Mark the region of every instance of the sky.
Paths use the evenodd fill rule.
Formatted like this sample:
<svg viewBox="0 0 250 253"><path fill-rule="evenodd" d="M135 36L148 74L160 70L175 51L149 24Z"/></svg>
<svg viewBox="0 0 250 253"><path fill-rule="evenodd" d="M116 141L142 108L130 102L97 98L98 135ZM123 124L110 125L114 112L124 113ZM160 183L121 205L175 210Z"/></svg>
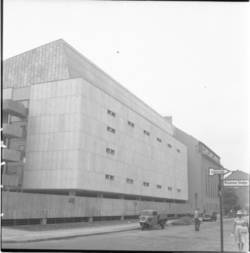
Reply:
<svg viewBox="0 0 250 253"><path fill-rule="evenodd" d="M125 87L163 116L172 116L174 125L203 142L220 156L222 165L229 170L242 170L250 173L249 118L250 107L249 96L249 47L250 43L249 32L249 3L205 2L123 2L67 0L4 0L3 37L3 58L5 59L55 40L62 38Z"/></svg>

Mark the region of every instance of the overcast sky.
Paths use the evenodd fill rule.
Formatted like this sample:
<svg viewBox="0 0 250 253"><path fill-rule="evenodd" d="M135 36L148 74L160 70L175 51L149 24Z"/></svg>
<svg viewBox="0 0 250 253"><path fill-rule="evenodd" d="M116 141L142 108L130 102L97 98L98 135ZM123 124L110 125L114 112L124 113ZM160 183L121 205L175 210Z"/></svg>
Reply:
<svg viewBox="0 0 250 253"><path fill-rule="evenodd" d="M175 125L203 142L212 149L220 156L223 166L231 170L249 171L249 134L248 129L250 125L248 120L249 108L249 76L248 72L249 68L249 3L197 2L90 2L78 0L4 0L4 9L3 51L5 59L57 39L62 38L137 96L162 115L172 115Z"/></svg>

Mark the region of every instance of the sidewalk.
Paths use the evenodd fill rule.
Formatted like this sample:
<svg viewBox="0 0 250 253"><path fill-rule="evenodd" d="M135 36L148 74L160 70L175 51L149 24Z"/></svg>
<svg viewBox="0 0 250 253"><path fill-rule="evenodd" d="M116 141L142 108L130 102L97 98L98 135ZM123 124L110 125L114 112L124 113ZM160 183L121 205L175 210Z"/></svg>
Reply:
<svg viewBox="0 0 250 253"><path fill-rule="evenodd" d="M112 224L105 225L100 223L94 224L92 226L86 225L82 227L78 227L66 228L42 230L37 229L35 224L33 230L29 230L20 228L6 227L2 227L2 243L13 243L28 242L32 242L50 240L62 239L78 237L95 235L109 233L134 230L141 228L138 221L129 221L125 223L123 222ZM169 220L167 223L168 226L171 226L173 221L177 220Z"/></svg>
<svg viewBox="0 0 250 253"><path fill-rule="evenodd" d="M66 229L61 229L42 231L30 231L12 228L10 227L2 227L2 242L7 243L30 242L61 239L77 237L84 236L96 235L100 234L117 232L124 231L139 229L139 222L130 222L132 223L100 226L90 227L86 227Z"/></svg>

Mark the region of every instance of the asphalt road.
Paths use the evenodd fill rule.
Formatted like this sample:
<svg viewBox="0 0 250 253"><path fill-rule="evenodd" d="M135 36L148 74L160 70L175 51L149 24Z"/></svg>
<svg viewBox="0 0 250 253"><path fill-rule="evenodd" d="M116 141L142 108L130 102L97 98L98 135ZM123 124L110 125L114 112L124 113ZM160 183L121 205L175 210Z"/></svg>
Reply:
<svg viewBox="0 0 250 253"><path fill-rule="evenodd" d="M162 230L159 228L143 231L139 230L135 230L123 232L99 235L88 236L69 239L36 242L22 243L2 244L2 248L35 249L65 249L70 250L74 249L81 250L127 250L160 251L187 251L185 250L194 251L207 251L205 250L214 251L220 251L220 231L219 222L204 222L201 226L201 230L195 233L193 225L183 226L169 226ZM230 234L232 230L232 221L228 221L224 223L224 251L237 251L237 248L234 242L234 238ZM248 244L244 250L248 251Z"/></svg>

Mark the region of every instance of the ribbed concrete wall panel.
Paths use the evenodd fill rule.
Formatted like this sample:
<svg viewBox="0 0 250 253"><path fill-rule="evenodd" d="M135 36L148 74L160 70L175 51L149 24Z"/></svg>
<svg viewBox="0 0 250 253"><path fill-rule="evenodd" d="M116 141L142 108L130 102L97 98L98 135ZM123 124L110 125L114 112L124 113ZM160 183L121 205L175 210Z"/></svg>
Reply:
<svg viewBox="0 0 250 253"><path fill-rule="evenodd" d="M26 87L20 88L13 88L13 95L12 99L15 100L28 100L30 96L30 86Z"/></svg>
<svg viewBox="0 0 250 253"><path fill-rule="evenodd" d="M3 74L3 82L4 88L13 87L22 87L29 86L35 83L45 82L54 80L63 79L69 78L68 68L65 56L63 52L63 45L60 43L50 43L43 46L39 47L20 55L10 58L4 61Z"/></svg>
<svg viewBox="0 0 250 253"><path fill-rule="evenodd" d="M177 205L166 203L162 203L150 201L141 201L117 199L112 199L84 197L75 197L56 195L23 193L7 192L3 192L2 207L4 215L2 219L18 219L45 218L68 217L91 217L95 216L138 215L142 209L155 209L162 212L170 213L174 213ZM180 207L183 205L178 203L179 213L185 213L186 210ZM74 199L73 203L70 199Z"/></svg>
<svg viewBox="0 0 250 253"><path fill-rule="evenodd" d="M171 134L173 133L171 125L167 122L157 113L110 77L89 61L73 49L66 43L62 40L58 40L9 59L4 62L3 79L4 88L13 87L17 88L29 86L33 84L42 83L77 77L81 76L84 79L93 85L104 91L108 96L104 95L104 99L99 99L104 101L110 96L116 97L119 100L126 105L138 111L148 119L152 120L152 122ZM42 97L49 93L49 89L41 88L37 97ZM94 97L99 98L100 92L93 96ZM92 97L92 93L88 94ZM61 89L63 94L64 89Z"/></svg>
<svg viewBox="0 0 250 253"><path fill-rule="evenodd" d="M100 98L104 93L81 79L72 79L72 80L43 84L36 84L31 87L30 98L30 108L27 144L27 163L25 176L30 179L25 179L24 187L53 188L69 188L73 186L80 189L105 191L110 192L134 194L182 199L186 199L186 191L187 187L185 157L186 147L171 136L126 106L120 103L110 96L103 95L103 101L94 101L96 91ZM128 185L126 181L129 173L134 181L133 185ZM114 175L115 179L111 182L104 178L106 174ZM115 153L111 155L106 152L107 148L115 149ZM107 131L107 125L115 129L115 134ZM135 126L131 129L127 122L132 119ZM72 175L66 179L65 169L69 170ZM108 114L107 110L115 111L115 117ZM143 186L143 181L151 183L149 187ZM144 135L144 130L150 131L150 136ZM162 184L162 189L157 189L156 184ZM162 138L162 143L157 142L157 138ZM168 142L172 144L172 149L167 146ZM31 181L32 177L38 177L39 179ZM71 165L65 160L65 156L70 161ZM168 186L173 187L172 191L168 190ZM177 188L181 188L181 192L176 192ZM47 87L54 87L53 92ZM70 183L69 178L76 181ZM175 150L181 149L180 154ZM100 158L103 163L98 162ZM50 176L54 181L49 180ZM129 114L131 118L126 118Z"/></svg>
<svg viewBox="0 0 250 253"><path fill-rule="evenodd" d="M77 179L77 171L74 171L71 166L65 169L60 168L60 170L56 169L49 169L45 170L44 168L40 169L37 168L33 170L24 170L24 180L23 185L28 188L43 189L48 187L49 186L53 185L53 189L68 189L75 188L77 187L76 183ZM57 172L60 171L59 173Z"/></svg>
<svg viewBox="0 0 250 253"><path fill-rule="evenodd" d="M158 124L164 129L170 133L172 133L171 125L164 120L159 117L159 115L128 91L99 69L91 63L85 58L74 50L74 49L69 46L65 47L65 51L68 56L69 66L69 72L72 77L79 76L79 75L92 84L96 85L96 86L105 91L110 95L117 98L121 101L127 105L129 105L136 110L141 112L141 114L145 116Z"/></svg>
<svg viewBox="0 0 250 253"><path fill-rule="evenodd" d="M12 99L12 97L13 89L11 88L4 88L6 89L2 89L2 95L3 99Z"/></svg>

